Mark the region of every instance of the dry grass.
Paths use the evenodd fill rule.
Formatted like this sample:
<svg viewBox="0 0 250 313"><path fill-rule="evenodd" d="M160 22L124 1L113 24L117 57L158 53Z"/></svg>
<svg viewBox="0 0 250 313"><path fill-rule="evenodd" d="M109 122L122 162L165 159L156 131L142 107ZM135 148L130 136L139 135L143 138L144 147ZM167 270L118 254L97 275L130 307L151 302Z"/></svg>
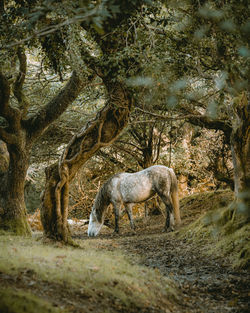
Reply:
<svg viewBox="0 0 250 313"><path fill-rule="evenodd" d="M79 241L80 248L76 248L54 245L46 245L40 240L17 237L6 235L0 236L0 271L10 275L18 276L20 272L27 271L34 273L34 279L64 285L76 290L81 289L87 297L95 298L100 296L117 301L125 308L136 307L140 308L155 307L163 305L168 305L175 296L175 290L171 281L161 276L159 272L135 264L138 260L130 259L117 249L116 251L106 251L105 247L113 243L99 239Z"/></svg>

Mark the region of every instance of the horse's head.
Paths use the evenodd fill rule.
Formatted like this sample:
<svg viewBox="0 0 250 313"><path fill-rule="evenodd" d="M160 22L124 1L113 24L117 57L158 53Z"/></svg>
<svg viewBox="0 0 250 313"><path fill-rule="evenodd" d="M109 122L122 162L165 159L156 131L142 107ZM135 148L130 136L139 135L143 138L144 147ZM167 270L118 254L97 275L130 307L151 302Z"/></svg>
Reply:
<svg viewBox="0 0 250 313"><path fill-rule="evenodd" d="M103 222L99 222L96 215L94 211L92 211L90 215L88 230L88 236L93 237L97 236L103 225Z"/></svg>
<svg viewBox="0 0 250 313"><path fill-rule="evenodd" d="M107 195L107 188L108 184L104 182L104 184L100 189L95 198L95 199L90 216L88 230L88 236L95 237L100 231L103 225L104 221L104 215L107 208L110 202L110 201Z"/></svg>

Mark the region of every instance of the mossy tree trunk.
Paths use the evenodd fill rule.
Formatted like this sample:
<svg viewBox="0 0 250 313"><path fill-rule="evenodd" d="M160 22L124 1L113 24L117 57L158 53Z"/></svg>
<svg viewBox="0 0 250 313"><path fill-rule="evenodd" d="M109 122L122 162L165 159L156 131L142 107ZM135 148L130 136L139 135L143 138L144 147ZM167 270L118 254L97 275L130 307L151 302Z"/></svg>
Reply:
<svg viewBox="0 0 250 313"><path fill-rule="evenodd" d="M65 87L50 101L35 114L28 117L27 115L30 104L27 101L23 92L23 86L26 74L26 57L23 49L18 47L17 54L19 61L19 71L12 89L14 95L18 102L18 106L12 106L10 101L11 93L11 87L9 81L3 73L0 73L0 115L5 121L6 126L0 126L0 138L6 145L8 152L8 163L6 167L6 158L1 158L5 166L1 166L0 181L0 229L12 232L19 235L29 235L31 232L27 221L24 197L24 189L26 174L29 166L30 152L35 141L51 123L63 113L67 107L78 95L84 86L83 83L76 73L73 73Z"/></svg>
<svg viewBox="0 0 250 313"><path fill-rule="evenodd" d="M230 140L231 144L232 155L234 168L234 186L237 201L241 211L249 217L250 215L250 117L249 106L247 96L244 91L240 96L235 99L235 107L236 115L235 124L233 128Z"/></svg>
<svg viewBox="0 0 250 313"><path fill-rule="evenodd" d="M46 183L42 201L42 205L41 214L45 235L50 238L57 240L61 240L67 243L72 243L67 221L69 197L69 184L81 166L101 148L111 144L115 140L127 123L132 104L132 99L129 92L123 84L118 82L117 83L106 81L105 83L108 93L108 99L104 108L97 114L95 118L87 123L78 134L75 135L69 143L59 161L46 169Z"/></svg>
<svg viewBox="0 0 250 313"><path fill-rule="evenodd" d="M9 157L9 165L8 169L5 174L1 177L0 182L0 206L1 208L0 229L8 230L18 235L30 235L30 228L27 222L26 213L25 203L24 198L24 187L26 174L29 164L29 154L28 149L23 149L23 147L16 145L8 145Z"/></svg>

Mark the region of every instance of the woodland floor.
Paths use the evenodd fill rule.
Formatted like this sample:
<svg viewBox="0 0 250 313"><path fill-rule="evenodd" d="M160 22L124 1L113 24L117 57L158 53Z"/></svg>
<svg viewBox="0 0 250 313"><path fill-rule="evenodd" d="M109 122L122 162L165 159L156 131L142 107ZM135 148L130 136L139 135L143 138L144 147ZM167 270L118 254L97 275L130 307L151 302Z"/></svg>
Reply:
<svg viewBox="0 0 250 313"><path fill-rule="evenodd" d="M249 312L250 284L249 271L241 269L233 269L228 258L222 258L218 255L208 255L206 251L210 245L209 240L203 241L203 245L191 240L178 236L178 232L168 233L162 233L164 221L162 216L154 216L146 219L142 218L136 220L137 229L134 235L127 226L123 224L120 235L114 235L110 228L104 227L98 238L88 239L86 234L78 231L73 235L75 239L81 241L89 240L90 244L101 249L111 251L122 251L141 266L152 268L175 282L179 296L176 305L170 306L166 309L163 304L156 308L141 309L137 308L127 310L118 303L103 298L101 294L92 301L78 292L74 292L55 283L50 283L42 281L34 282L33 271L25 271L17 276L6 274L0 271L0 285L13 288L22 288L22 290L30 290L34 293L49 299L53 298L53 302L56 306L65 308L71 312L110 312L131 312L157 312L192 313L205 312L203 313ZM202 205L197 205L182 213L183 225L187 225L197 218L204 210Z"/></svg>
<svg viewBox="0 0 250 313"><path fill-rule="evenodd" d="M164 275L174 280L181 293L180 307L173 310L173 312L212 313L237 312L241 313L250 312L250 274L243 270L234 270L227 264L227 260L214 256L205 256L204 251L197 244L178 239L173 236L169 237L156 234L161 229L156 227L155 232L149 232L131 237L126 233L126 237L117 239L118 243L128 252L142 257L141 264L149 267L156 268Z"/></svg>

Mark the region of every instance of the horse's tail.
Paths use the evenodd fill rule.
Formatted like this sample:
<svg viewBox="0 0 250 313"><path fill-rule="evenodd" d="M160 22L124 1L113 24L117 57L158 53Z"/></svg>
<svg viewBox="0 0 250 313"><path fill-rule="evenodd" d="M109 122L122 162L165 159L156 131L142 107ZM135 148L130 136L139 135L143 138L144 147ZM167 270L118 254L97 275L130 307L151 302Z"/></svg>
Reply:
<svg viewBox="0 0 250 313"><path fill-rule="evenodd" d="M170 188L171 194L172 202L174 210L174 213L176 221L177 224L181 224L180 210L179 205L178 187L178 182L175 174L173 170L171 169L170 168L171 182L171 190Z"/></svg>

